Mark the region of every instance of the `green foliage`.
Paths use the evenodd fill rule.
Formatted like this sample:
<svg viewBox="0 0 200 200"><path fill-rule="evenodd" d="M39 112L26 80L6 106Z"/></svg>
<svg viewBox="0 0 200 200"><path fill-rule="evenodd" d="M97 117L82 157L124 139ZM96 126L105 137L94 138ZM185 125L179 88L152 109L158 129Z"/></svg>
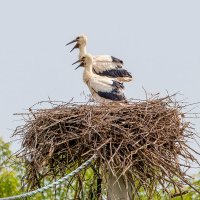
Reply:
<svg viewBox="0 0 200 200"><path fill-rule="evenodd" d="M20 185L20 181L18 176L17 175L17 171L15 171L10 162L9 159L11 155L10 146L8 143L3 142L3 141L0 137L0 197L4 197L12 195L15 195L19 193Z"/></svg>
<svg viewBox="0 0 200 200"><path fill-rule="evenodd" d="M9 148L10 148L10 147L9 143L7 143L3 142L2 138L0 138L0 168L4 163L4 166L7 162L8 157L11 156L11 152Z"/></svg>
<svg viewBox="0 0 200 200"><path fill-rule="evenodd" d="M0 176L0 197L4 197L12 195L15 195L19 193L18 190L19 192L20 186L20 182L16 174L17 173L9 170L3 169L2 171L1 169Z"/></svg>

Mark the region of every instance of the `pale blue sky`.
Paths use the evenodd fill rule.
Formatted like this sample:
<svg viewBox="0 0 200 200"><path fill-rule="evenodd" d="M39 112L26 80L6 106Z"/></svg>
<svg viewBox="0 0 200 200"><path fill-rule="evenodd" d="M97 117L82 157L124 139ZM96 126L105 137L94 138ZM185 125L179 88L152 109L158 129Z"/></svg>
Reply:
<svg viewBox="0 0 200 200"><path fill-rule="evenodd" d="M36 0L32 1L22 0L1 0L0 5L0 99L0 135L8 142L13 130L18 123L19 117L13 116L12 113L21 112L38 101L49 99L67 101L73 97L78 101L85 100L81 92L90 93L82 81L82 69L75 71L71 64L77 60L78 52L69 53L71 47L65 47L66 43L72 40L80 34L85 33L89 37L88 52L94 54L110 54L123 60L127 69L134 75L134 82L126 84L126 97L143 98L144 94L143 86L150 93L160 92L164 95L166 90L172 93L180 91L190 103L200 101L199 89L200 81L200 0L169 0L165 1L155 0L126 1L112 0L94 1L90 0L80 1L75 0L71 1ZM14 149L20 147L15 145Z"/></svg>

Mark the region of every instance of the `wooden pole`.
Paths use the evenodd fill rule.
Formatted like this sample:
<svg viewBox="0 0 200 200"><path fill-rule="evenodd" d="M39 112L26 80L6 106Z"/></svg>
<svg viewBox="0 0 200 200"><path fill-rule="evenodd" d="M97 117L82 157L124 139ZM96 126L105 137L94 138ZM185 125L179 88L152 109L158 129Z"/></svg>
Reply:
<svg viewBox="0 0 200 200"><path fill-rule="evenodd" d="M125 176L120 174L119 172L114 175L111 170L109 170L108 181L108 200L132 200L133 194L133 189L131 183L127 181L126 180Z"/></svg>

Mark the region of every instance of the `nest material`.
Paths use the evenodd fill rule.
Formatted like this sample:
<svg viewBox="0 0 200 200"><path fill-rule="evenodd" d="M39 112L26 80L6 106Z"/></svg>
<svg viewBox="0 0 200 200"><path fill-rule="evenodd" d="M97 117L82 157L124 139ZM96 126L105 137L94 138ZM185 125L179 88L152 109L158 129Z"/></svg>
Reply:
<svg viewBox="0 0 200 200"><path fill-rule="evenodd" d="M152 188L152 184L160 185L164 191L168 192L170 188L169 185L180 190L183 183L190 184L187 179L184 169L189 168L190 161L196 161L188 147L186 141L194 136L193 130L189 123L185 122L185 116L182 112L182 107L169 97L163 98L151 98L143 101L131 102L128 104L106 104L101 106L95 105L81 105L70 103L60 106L55 106L50 109L41 109L31 110L27 115L24 126L20 127L16 130L16 134L21 136L23 141L22 146L22 154L25 159L26 177L27 181L31 187L36 187L41 180L45 177L56 175L61 177L66 171L66 169L70 169L87 160L95 153L98 155L98 164L92 166L100 166L102 173L106 173L106 169L110 168L114 171L120 169L122 174L129 174L129 179L132 179L135 184L135 188Z"/></svg>

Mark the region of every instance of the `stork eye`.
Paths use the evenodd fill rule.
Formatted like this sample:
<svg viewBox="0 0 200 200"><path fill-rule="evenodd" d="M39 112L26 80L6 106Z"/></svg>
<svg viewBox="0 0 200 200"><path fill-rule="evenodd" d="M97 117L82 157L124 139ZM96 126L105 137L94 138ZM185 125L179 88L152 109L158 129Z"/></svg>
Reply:
<svg viewBox="0 0 200 200"><path fill-rule="evenodd" d="M77 40L81 38L79 37L76 38Z"/></svg>

